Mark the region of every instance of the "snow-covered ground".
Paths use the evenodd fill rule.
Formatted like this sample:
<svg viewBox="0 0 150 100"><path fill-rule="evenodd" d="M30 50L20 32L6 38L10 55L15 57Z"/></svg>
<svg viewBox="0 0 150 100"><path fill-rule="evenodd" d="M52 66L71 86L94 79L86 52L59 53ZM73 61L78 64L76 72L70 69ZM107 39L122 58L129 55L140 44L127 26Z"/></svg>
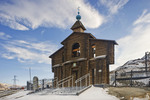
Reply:
<svg viewBox="0 0 150 100"><path fill-rule="evenodd" d="M14 94L0 98L0 100L16 100L18 98L26 96L26 94L30 92L31 91L27 91L21 90L23 91L20 91Z"/></svg>
<svg viewBox="0 0 150 100"><path fill-rule="evenodd" d="M49 95L51 94L47 95L43 95L45 94L41 95L37 94L25 95L29 92L27 91L21 91L17 93L10 96L4 97L5 98L0 98L0 100L120 100L117 97L110 95L107 93L107 89L105 89L97 87L92 87L90 88L78 96L72 95Z"/></svg>

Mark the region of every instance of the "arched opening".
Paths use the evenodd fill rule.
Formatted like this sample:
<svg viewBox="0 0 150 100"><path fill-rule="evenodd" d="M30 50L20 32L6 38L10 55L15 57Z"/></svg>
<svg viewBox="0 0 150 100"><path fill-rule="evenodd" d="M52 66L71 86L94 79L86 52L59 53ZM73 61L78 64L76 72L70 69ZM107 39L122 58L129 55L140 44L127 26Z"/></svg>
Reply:
<svg viewBox="0 0 150 100"><path fill-rule="evenodd" d="M92 46L92 57L96 57L96 45L94 43Z"/></svg>
<svg viewBox="0 0 150 100"><path fill-rule="evenodd" d="M72 47L72 57L76 57L80 56L80 47L79 43L75 43Z"/></svg>

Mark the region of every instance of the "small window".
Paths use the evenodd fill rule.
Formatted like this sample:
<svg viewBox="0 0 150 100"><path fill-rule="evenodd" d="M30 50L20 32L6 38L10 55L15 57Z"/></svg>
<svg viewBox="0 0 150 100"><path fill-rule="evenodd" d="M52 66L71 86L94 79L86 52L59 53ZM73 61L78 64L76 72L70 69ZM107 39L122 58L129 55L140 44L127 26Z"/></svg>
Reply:
<svg viewBox="0 0 150 100"><path fill-rule="evenodd" d="M76 57L80 56L80 47L79 43L75 43L72 47L72 57Z"/></svg>
<svg viewBox="0 0 150 100"><path fill-rule="evenodd" d="M94 43L92 46L92 57L96 57L96 45Z"/></svg>

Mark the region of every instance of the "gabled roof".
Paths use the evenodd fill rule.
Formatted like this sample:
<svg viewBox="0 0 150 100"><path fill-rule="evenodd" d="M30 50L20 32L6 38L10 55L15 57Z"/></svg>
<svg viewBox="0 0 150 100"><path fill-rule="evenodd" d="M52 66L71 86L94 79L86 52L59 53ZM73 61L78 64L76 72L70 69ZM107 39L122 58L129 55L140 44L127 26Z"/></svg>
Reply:
<svg viewBox="0 0 150 100"><path fill-rule="evenodd" d="M72 30L76 29L80 27L84 30L86 30L86 29L82 23L80 22L82 21L76 21L72 27L71 28Z"/></svg>
<svg viewBox="0 0 150 100"><path fill-rule="evenodd" d="M62 47L55 52L49 56L49 58L53 58L51 57L62 49L64 48L64 46Z"/></svg>
<svg viewBox="0 0 150 100"><path fill-rule="evenodd" d="M114 40L100 39L91 39L93 38L89 39L92 40L103 41L114 42L115 45L118 45L118 43Z"/></svg>
<svg viewBox="0 0 150 100"><path fill-rule="evenodd" d="M62 44L69 38L74 34L80 34L89 35L91 38L96 39L91 33L79 32L74 32L65 39L60 43Z"/></svg>

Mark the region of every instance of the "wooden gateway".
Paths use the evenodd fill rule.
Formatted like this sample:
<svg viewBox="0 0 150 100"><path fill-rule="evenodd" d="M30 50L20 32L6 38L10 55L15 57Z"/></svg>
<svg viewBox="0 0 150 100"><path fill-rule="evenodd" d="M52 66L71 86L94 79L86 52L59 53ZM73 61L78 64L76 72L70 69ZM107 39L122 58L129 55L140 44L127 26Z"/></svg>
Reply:
<svg viewBox="0 0 150 100"><path fill-rule="evenodd" d="M76 18L77 20L71 28L73 31L74 32L70 35L64 40L61 43L63 46L58 50L56 52L49 56L52 60L52 72L54 72L54 78L57 78L59 82L60 80L65 81L64 79L70 76L73 76L74 78L75 79L71 81L74 83L73 86L76 84L74 82L81 77L89 73L90 77L89 79L91 84L95 85L96 84L109 84L109 66L110 64L114 64L114 45L117 45L116 41L112 40L97 39L90 33L86 33L84 32L86 29L82 23L80 22L81 17L78 12L78 14ZM85 82L84 82L81 84L85 84ZM56 82L55 85L56 87Z"/></svg>

